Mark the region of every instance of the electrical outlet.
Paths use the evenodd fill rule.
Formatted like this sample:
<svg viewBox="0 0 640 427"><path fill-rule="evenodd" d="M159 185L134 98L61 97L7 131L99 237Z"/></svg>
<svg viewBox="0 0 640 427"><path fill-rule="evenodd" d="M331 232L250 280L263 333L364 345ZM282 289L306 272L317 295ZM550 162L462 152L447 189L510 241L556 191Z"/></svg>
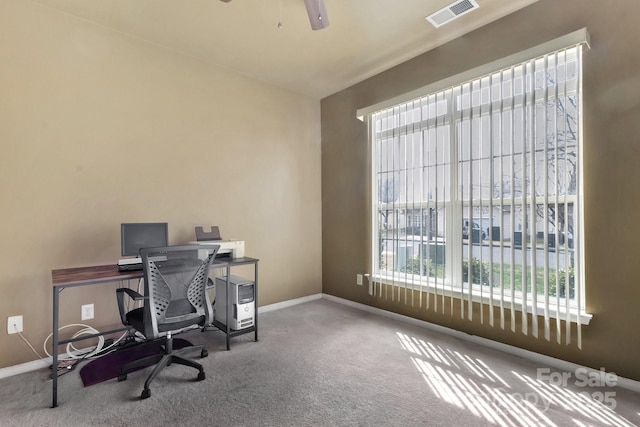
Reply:
<svg viewBox="0 0 640 427"><path fill-rule="evenodd" d="M362 286L363 284L363 275L361 274L357 274L357 285Z"/></svg>
<svg viewBox="0 0 640 427"><path fill-rule="evenodd" d="M18 315L16 316L12 316L8 317L7 326L7 330L8 334L13 334L24 331L23 330L23 317L22 315Z"/></svg>
<svg viewBox="0 0 640 427"><path fill-rule="evenodd" d="M82 305L81 310L81 320L89 320L94 318L94 304L85 304L87 305Z"/></svg>

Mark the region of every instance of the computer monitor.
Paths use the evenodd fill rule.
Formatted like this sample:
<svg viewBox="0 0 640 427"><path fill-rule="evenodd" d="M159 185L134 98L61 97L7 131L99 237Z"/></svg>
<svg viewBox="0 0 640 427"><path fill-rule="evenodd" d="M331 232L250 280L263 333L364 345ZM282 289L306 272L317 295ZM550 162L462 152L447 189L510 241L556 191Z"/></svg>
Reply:
<svg viewBox="0 0 640 427"><path fill-rule="evenodd" d="M121 252L122 256L139 256L139 249L146 248L168 246L168 223L121 223Z"/></svg>

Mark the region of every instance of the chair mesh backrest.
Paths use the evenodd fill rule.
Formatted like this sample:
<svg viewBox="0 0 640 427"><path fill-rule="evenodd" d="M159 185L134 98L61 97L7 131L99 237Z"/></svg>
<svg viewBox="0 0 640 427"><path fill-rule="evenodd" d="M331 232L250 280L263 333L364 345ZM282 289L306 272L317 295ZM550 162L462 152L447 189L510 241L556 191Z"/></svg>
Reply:
<svg viewBox="0 0 640 427"><path fill-rule="evenodd" d="M142 249L141 254L143 262L145 281L145 305L144 310L145 336L150 337L160 337L166 335L170 331L174 333L202 326L211 322L212 310L206 289L210 265L219 247L215 245L185 245Z"/></svg>

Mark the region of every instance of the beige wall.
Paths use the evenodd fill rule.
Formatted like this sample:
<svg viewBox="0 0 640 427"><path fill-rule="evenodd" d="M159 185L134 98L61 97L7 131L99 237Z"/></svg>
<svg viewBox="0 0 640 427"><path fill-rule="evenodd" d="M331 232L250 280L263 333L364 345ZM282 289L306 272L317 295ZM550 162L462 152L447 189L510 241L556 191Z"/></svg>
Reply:
<svg viewBox="0 0 640 427"><path fill-rule="evenodd" d="M120 222L168 221L171 245L194 240L194 226L220 225L223 237L245 239L247 255L260 258L260 306L321 292L320 109L318 101L224 71L191 58L23 0L0 0L0 297L0 368L36 358L18 335L7 335L6 317L20 314L24 315L25 335L42 354L42 344L51 327L51 269L113 263L120 257ZM113 284L64 291L61 324L80 322L80 304L95 303L95 326L118 323Z"/></svg>
<svg viewBox="0 0 640 427"><path fill-rule="evenodd" d="M640 257L638 222L640 207L640 148L640 51L635 41L640 40L640 27L637 23L638 2L634 0L606 2L598 0L540 0L531 6L323 100L321 104L322 128L323 280L323 292L461 330L467 332L596 368L602 367L635 380L640 380L638 329L640 325L638 264ZM368 272L368 233L369 205L368 158L366 126L356 119L356 109L371 105L566 34L586 26L591 35L592 49L584 55L585 155L586 283L587 310L594 315L591 325L583 328L583 350L577 349L575 343L565 346L511 332L509 324L506 330L460 319L459 314L442 314L367 295L367 287L356 287L355 274Z"/></svg>

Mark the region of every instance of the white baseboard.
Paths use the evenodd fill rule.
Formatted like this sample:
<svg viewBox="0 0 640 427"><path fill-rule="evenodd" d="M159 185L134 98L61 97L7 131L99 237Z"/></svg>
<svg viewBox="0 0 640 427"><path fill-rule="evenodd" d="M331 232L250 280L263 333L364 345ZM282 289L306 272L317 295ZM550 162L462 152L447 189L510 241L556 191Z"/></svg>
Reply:
<svg viewBox="0 0 640 427"><path fill-rule="evenodd" d="M48 357L49 358L40 359L24 363L3 368L0 368L0 379L9 377L20 374L38 370L51 366L52 358Z"/></svg>
<svg viewBox="0 0 640 427"><path fill-rule="evenodd" d="M312 295L298 298L268 305L259 307L258 310L258 314L260 314L293 306L303 303L323 298L323 294L319 293Z"/></svg>
<svg viewBox="0 0 640 427"><path fill-rule="evenodd" d="M326 294L322 294L322 298L342 304L371 313L400 321L420 327L468 341L512 355L523 358L548 367L552 367L567 372L574 372L578 369L582 369L590 373L601 373L594 369L563 360L495 341L431 323L352 301ZM617 379L617 386L635 392L640 392L640 382L619 376L616 373Z"/></svg>

